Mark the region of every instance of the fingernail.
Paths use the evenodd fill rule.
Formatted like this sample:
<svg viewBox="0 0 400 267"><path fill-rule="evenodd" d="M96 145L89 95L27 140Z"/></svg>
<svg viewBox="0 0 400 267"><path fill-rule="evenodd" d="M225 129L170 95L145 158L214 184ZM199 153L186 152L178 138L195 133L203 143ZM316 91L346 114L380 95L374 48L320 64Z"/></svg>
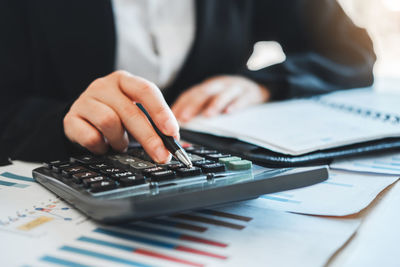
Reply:
<svg viewBox="0 0 400 267"><path fill-rule="evenodd" d="M156 149L155 153L156 157L156 161L159 163L163 163L167 162L171 155L170 154L165 148L161 147L160 147Z"/></svg>
<svg viewBox="0 0 400 267"><path fill-rule="evenodd" d="M170 135L175 135L179 128L178 124L177 123L173 118L169 118L165 123L164 121L164 126L165 134Z"/></svg>

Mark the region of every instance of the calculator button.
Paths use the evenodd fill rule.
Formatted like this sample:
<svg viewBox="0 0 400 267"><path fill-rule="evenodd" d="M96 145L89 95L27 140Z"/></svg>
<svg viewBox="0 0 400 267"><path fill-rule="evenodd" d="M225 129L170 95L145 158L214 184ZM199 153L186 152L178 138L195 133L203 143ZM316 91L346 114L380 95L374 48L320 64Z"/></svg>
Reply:
<svg viewBox="0 0 400 267"><path fill-rule="evenodd" d="M164 170L162 171L152 172L148 174L152 179L152 180L159 181L159 180L172 179L176 177L175 172L170 170Z"/></svg>
<svg viewBox="0 0 400 267"><path fill-rule="evenodd" d="M57 164L52 166L52 168L55 172L60 173L61 173L62 170L68 168L76 166L76 164L68 162L62 162L64 163Z"/></svg>
<svg viewBox="0 0 400 267"><path fill-rule="evenodd" d="M169 169L174 170L185 167L185 165L181 163L175 163L171 164L168 164L162 165Z"/></svg>
<svg viewBox="0 0 400 267"><path fill-rule="evenodd" d="M113 174L124 172L124 170L120 168L112 167L108 167L110 168L107 168L100 170L100 172L106 175L115 175Z"/></svg>
<svg viewBox="0 0 400 267"><path fill-rule="evenodd" d="M89 168L97 170L108 168L112 168L113 166L109 164L105 163L97 163L95 164L89 165Z"/></svg>
<svg viewBox="0 0 400 267"><path fill-rule="evenodd" d="M234 161L238 161L242 159L240 157L232 156L233 157L229 157L219 158L219 163L225 164L227 166L229 162Z"/></svg>
<svg viewBox="0 0 400 267"><path fill-rule="evenodd" d="M46 162L44 163L44 167L48 169L52 169L53 165L63 163L59 160L55 160L57 161Z"/></svg>
<svg viewBox="0 0 400 267"><path fill-rule="evenodd" d="M163 171L166 170L162 167L155 167L151 168L148 168L144 170L143 171L144 174L149 174L155 172Z"/></svg>
<svg viewBox="0 0 400 267"><path fill-rule="evenodd" d="M221 158L228 157L232 156L228 154L216 153L214 154L209 154L205 156L207 159L214 160L219 160Z"/></svg>
<svg viewBox="0 0 400 267"><path fill-rule="evenodd" d="M98 182L105 181L106 179L106 177L102 176L95 176L95 177L83 179L82 182L85 187L90 187L91 184Z"/></svg>
<svg viewBox="0 0 400 267"><path fill-rule="evenodd" d="M135 162L130 164L129 166L134 169L137 170L141 170L154 167L157 165L153 165L155 164L148 162L142 161L140 162Z"/></svg>
<svg viewBox="0 0 400 267"><path fill-rule="evenodd" d="M135 175L124 177L119 179L119 183L123 186L125 187L130 186L144 184L145 182L144 176L139 174L136 175Z"/></svg>
<svg viewBox="0 0 400 267"><path fill-rule="evenodd" d="M201 166L202 170L206 173L215 172L224 172L225 170L225 165L220 163L214 163L210 164L206 164Z"/></svg>
<svg viewBox="0 0 400 267"><path fill-rule="evenodd" d="M101 159L97 157L91 155L87 155L85 156L73 157L70 159L72 163L73 162L78 162L84 164L94 164L102 161L101 160Z"/></svg>
<svg viewBox="0 0 400 267"><path fill-rule="evenodd" d="M91 192L95 193L115 189L117 186L115 182L107 180L108 181L103 181L91 184Z"/></svg>
<svg viewBox="0 0 400 267"><path fill-rule="evenodd" d="M68 168L62 170L62 174L65 176L69 177L73 175L81 172L85 172L89 171L89 170L82 166L76 166Z"/></svg>
<svg viewBox="0 0 400 267"><path fill-rule="evenodd" d="M97 176L99 176L99 174L95 172L89 171L85 171L87 172L83 172L77 173L72 175L73 180L77 183L81 183L83 179L87 178L91 178Z"/></svg>
<svg viewBox="0 0 400 267"><path fill-rule="evenodd" d="M132 172L128 171L123 171L125 172L116 173L112 175L111 174L111 178L116 179L114 180L119 180L121 178L130 176L134 175Z"/></svg>
<svg viewBox="0 0 400 267"><path fill-rule="evenodd" d="M208 160L203 160L199 161L193 162L193 166L194 165L198 167L201 167L203 165L216 163L214 161Z"/></svg>
<svg viewBox="0 0 400 267"><path fill-rule="evenodd" d="M185 147L184 148L186 152L191 152L195 150L204 149L204 148L192 145L191 146Z"/></svg>
<svg viewBox="0 0 400 267"><path fill-rule="evenodd" d="M193 176L200 175L201 173L201 169L197 167L194 167L190 168L182 168L176 169L176 173L180 176L184 177L189 176Z"/></svg>
<svg viewBox="0 0 400 267"><path fill-rule="evenodd" d="M228 168L232 170L247 170L252 168L252 162L247 160L241 160L239 161L232 161L228 163Z"/></svg>

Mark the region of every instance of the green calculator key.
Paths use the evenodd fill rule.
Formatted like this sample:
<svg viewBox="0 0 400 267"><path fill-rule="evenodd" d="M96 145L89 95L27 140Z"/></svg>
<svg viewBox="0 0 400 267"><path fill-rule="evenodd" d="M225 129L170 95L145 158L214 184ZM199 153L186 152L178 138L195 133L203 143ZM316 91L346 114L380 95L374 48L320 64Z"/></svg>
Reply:
<svg viewBox="0 0 400 267"><path fill-rule="evenodd" d="M247 160L239 160L237 161L232 161L228 162L228 169L233 170L247 170L252 168L252 162Z"/></svg>
<svg viewBox="0 0 400 267"><path fill-rule="evenodd" d="M227 166L228 163L232 161L240 161L241 159L240 157L233 156L231 157L220 158L219 160L219 163L225 164Z"/></svg>

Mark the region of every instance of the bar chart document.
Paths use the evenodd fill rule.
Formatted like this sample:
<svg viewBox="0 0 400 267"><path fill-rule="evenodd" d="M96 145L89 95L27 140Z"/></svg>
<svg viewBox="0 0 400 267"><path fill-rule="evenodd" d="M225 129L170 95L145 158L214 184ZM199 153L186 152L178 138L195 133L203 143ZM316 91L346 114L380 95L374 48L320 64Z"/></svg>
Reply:
<svg viewBox="0 0 400 267"><path fill-rule="evenodd" d="M312 217L271 210L237 203L222 207L182 213L114 226L97 224L87 218L63 201L34 182L28 174L32 165L17 164L0 168L0 180L11 183L0 185L1 201L5 204L0 211L0 248L2 252L2 265L7 266L183 266L243 266L247 263L275 266L323 266L336 251L352 236L359 226L359 220L341 220Z"/></svg>

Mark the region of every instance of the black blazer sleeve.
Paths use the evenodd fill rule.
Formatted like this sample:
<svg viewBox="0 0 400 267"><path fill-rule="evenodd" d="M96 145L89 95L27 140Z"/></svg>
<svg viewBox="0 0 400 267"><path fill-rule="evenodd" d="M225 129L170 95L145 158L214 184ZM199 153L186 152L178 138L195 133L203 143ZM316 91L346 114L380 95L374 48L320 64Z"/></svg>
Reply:
<svg viewBox="0 0 400 267"><path fill-rule="evenodd" d="M69 153L73 147L64 136L62 122L65 114L69 107L70 103L56 98L58 88L54 88L54 96L42 95L37 93L33 87L35 74L39 75L40 70L33 65L33 45L29 25L26 5L18 1L0 1L0 32L1 36L0 47L0 128L0 161L4 162L9 157L16 159L38 161L56 159ZM40 73L41 76L47 73Z"/></svg>
<svg viewBox="0 0 400 267"><path fill-rule="evenodd" d="M365 30L355 26L335 0L277 1L267 1L259 0L254 2L253 17L253 30L252 34L253 42L268 40L275 40L281 45L286 57L285 62L256 71L244 70L242 74L270 88L274 100L324 93L341 89L368 86L373 83L372 69L376 59L373 49L372 43ZM272 14L268 10L274 11L272 16L267 14Z"/></svg>

